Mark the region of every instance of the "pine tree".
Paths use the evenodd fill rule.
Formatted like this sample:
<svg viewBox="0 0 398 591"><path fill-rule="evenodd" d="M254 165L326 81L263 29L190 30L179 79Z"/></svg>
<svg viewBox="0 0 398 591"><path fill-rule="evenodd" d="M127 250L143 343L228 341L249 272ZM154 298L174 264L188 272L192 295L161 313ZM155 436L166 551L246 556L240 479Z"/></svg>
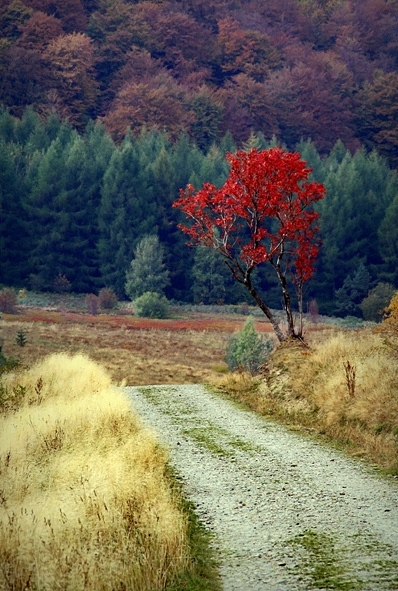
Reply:
<svg viewBox="0 0 398 591"><path fill-rule="evenodd" d="M156 235L146 235L139 242L135 250L135 257L131 262L126 274L125 292L133 300L148 292L163 294L165 288L169 282L169 273L163 261L163 248Z"/></svg>
<svg viewBox="0 0 398 591"><path fill-rule="evenodd" d="M114 151L104 176L99 213L99 234L98 247L101 275L103 284L114 289L119 298L124 296L125 274L134 255L134 248L139 241L141 237L156 230L156 205L153 199L152 192L146 172L140 165L140 154L136 144L131 138L127 138L120 147Z"/></svg>
<svg viewBox="0 0 398 591"><path fill-rule="evenodd" d="M25 223L25 212L23 208L24 190L24 185L18 171L18 157L12 154L15 150L15 146L0 141L0 283L7 285L21 285L27 271L27 263L29 247Z"/></svg>
<svg viewBox="0 0 398 591"><path fill-rule="evenodd" d="M56 138L44 154L37 152L33 155L28 173L29 194L26 205L29 217L29 231L32 242L32 249L29 260L32 272L37 278L41 285L47 289L52 289L54 278L59 274L66 274L67 270L64 266L63 261L65 233L69 223L69 216L66 189L66 160L71 145L77 137L77 133L70 131L67 137L61 135Z"/></svg>
<svg viewBox="0 0 398 591"><path fill-rule="evenodd" d="M361 314L360 304L368 293L371 279L370 275L363 263L360 263L356 271L353 275L346 278L342 287L336 291L336 312L340 315L347 315L360 316Z"/></svg>
<svg viewBox="0 0 398 591"><path fill-rule="evenodd" d="M324 181L327 191L326 199L317 205L320 216L320 227L323 246L317 272L316 285L324 290L319 299L332 301L335 290L340 288L353 269L363 262L371 274L373 280L382 279L385 264L380 254L378 230L388 207L392 203L397 190L397 181L384 161L375 153L367 154L361 150L352 156L347 150L340 163L337 151L325 165L329 165L329 171Z"/></svg>
<svg viewBox="0 0 398 591"><path fill-rule="evenodd" d="M195 303L212 304L223 303L228 296L227 291L227 286L230 282L230 274L217 251L204 247L198 246L195 250L194 264L192 269L193 285L193 295Z"/></svg>

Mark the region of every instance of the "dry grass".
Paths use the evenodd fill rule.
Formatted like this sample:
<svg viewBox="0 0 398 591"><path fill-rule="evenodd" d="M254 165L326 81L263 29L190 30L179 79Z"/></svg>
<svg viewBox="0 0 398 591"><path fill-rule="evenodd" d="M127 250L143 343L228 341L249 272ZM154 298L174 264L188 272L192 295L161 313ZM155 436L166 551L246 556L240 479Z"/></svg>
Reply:
<svg viewBox="0 0 398 591"><path fill-rule="evenodd" d="M67 313L39 310L27 310L18 315L3 315L1 335L5 341L3 349L6 356L17 357L28 366L51 353L66 351L72 353L83 352L106 368L114 382L129 385L145 385L175 383L201 383L214 380L218 373L227 369L224 361L225 349L231 333L242 328L245 317L210 318L193 316L189 319L152 320L135 318L131 316L114 316L108 315L90 316L86 314ZM26 331L27 342L24 347L18 346L15 341L19 329ZM257 321L256 326L259 331L270 332L270 325L264 321Z"/></svg>
<svg viewBox="0 0 398 591"><path fill-rule="evenodd" d="M342 443L351 453L365 458L393 473L398 473L398 385L397 358L394 349L385 344L381 337L366 329L358 331L335 331L330 330L313 332L308 335L309 348L293 342L286 344L275 350L268 368L260 380L254 380L250 389L250 376L229 375L218 381L220 387L258 412L276 417L297 428L301 428L325 435L332 440Z"/></svg>
<svg viewBox="0 0 398 591"><path fill-rule="evenodd" d="M279 347L273 355L269 371L262 376L261 384L244 375L228 374L224 360L225 350L231 333L242 328L246 316L222 316L214 317L191 314L189 318L162 320L140 319L120 314L92 316L84 314L38 310L28 310L16 316L3 315L1 336L5 339L4 351L7 356L19 357L25 365L29 365L53 352L84 352L107 369L115 383L134 385L211 382L260 413L274 416L296 426L322 433L347 445L352 452L367 458L392 471L398 471L396 352L383 344L382 338L365 329L354 332L314 326L307 331L308 349L299 345ZM26 331L27 345L20 348L15 342L16 333L22 328ZM256 322L257 331L271 333L270 325L263 320ZM347 386L347 376L352 381Z"/></svg>
<svg viewBox="0 0 398 591"><path fill-rule="evenodd" d="M82 590L136 589L152 591L160 589L187 565L188 556L186 520L165 476L167 461L166 453L159 447L153 434L141 425L139 419L131 411L131 405L121 391L113 388L108 374L86 356L61 353L47 358L21 374L9 374L4 378L8 389L24 386L26 393L21 408L0 417L0 588L6 591L28 589L77 591Z"/></svg>

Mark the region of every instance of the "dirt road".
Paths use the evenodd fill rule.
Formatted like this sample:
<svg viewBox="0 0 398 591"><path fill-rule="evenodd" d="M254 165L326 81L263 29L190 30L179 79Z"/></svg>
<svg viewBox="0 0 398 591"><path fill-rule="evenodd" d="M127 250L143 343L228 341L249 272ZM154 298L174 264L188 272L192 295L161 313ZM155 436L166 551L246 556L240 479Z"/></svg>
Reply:
<svg viewBox="0 0 398 591"><path fill-rule="evenodd" d="M311 589L327 589L371 591L398 590L398 481L380 475L356 461L348 459L335 450L289 431L208 391L202 386L188 385L184 386L155 386L126 389L134 407L148 425L155 427L161 441L169 446L172 463L183 478L187 495L194 503L203 522L214 534L214 546L221 562L221 572L225 591L307 591Z"/></svg>

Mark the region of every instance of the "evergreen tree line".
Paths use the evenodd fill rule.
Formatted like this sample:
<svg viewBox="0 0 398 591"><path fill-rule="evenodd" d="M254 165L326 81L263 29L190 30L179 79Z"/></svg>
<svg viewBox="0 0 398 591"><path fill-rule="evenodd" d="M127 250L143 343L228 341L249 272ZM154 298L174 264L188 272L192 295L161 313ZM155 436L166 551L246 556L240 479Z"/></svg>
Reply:
<svg viewBox="0 0 398 591"><path fill-rule="evenodd" d="M0 115L0 284L49 291L68 285L76 293L96 293L103 287L112 288L120 299L126 297L126 276L145 236L158 236L168 277L165 293L169 299L199 303L234 303L244 301L247 295L230 278L228 270L212 251L204 248L187 248L185 237L177 227L180 213L171 205L188 182L199 188L205 181L220 186L229 174L225 154L236 149L230 134L204 152L184 133L173 143L164 132L144 129L138 137L127 134L122 143L116 145L101 123L90 122L82 134L52 114L44 121L28 109L20 120L4 111ZM297 145L297 149L312 168L314 179L325 184L328 196L318 204L322 244L316 273L307 286L306 301L316 299L322 313L360 314L358 305L377 284L398 286L398 176L376 152L359 151L353 154L339 141L327 156L320 155L312 142L308 140ZM273 306L280 307L279 291L271 276L264 275L261 280ZM251 134L243 147L265 149L276 143L260 134Z"/></svg>

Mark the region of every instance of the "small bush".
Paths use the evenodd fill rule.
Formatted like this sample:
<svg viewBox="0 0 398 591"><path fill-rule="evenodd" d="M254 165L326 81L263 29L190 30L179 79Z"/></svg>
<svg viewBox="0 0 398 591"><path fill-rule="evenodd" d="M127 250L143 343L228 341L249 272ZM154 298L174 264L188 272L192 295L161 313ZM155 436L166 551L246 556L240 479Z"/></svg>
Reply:
<svg viewBox="0 0 398 591"><path fill-rule="evenodd" d="M376 287L369 291L368 296L363 300L359 306L361 309L365 320L379 322L383 319L384 310L389 304L396 291L395 287L391 284L382 282L377 284Z"/></svg>
<svg viewBox="0 0 398 591"><path fill-rule="evenodd" d="M71 283L64 274L58 274L58 275L54 280L53 284L54 290L57 293L66 293L70 291L72 286Z"/></svg>
<svg viewBox="0 0 398 591"><path fill-rule="evenodd" d="M100 290L98 297L100 308L108 310L116 308L118 303L117 297L115 293L112 289L108 288L104 288Z"/></svg>
<svg viewBox="0 0 398 591"><path fill-rule="evenodd" d="M161 318L165 318L168 316L169 308L169 304L166 297L154 292L146 292L134 301L134 307L135 313L138 317Z"/></svg>
<svg viewBox="0 0 398 591"><path fill-rule="evenodd" d="M27 341L27 339L25 331L22 329L20 329L17 333L16 340L16 344L22 347L24 347Z"/></svg>
<svg viewBox="0 0 398 591"><path fill-rule="evenodd" d="M3 288L0 292L0 311L4 313L13 314L17 313L17 296L14 290L10 288Z"/></svg>
<svg viewBox="0 0 398 591"><path fill-rule="evenodd" d="M269 339L263 340L256 330L254 325L254 321L253 317L249 316L246 321L242 329L239 333L232 335L227 348L225 360L230 370L233 371L237 369L248 371L253 374L257 373L269 356L273 348L272 343Z"/></svg>
<svg viewBox="0 0 398 591"><path fill-rule="evenodd" d="M99 310L99 298L95 294L89 293L85 298L85 302L87 310L91 315L97 315Z"/></svg>
<svg viewBox="0 0 398 591"><path fill-rule="evenodd" d="M308 314L310 319L312 323L317 324L319 321L319 308L316 300L315 299L311 299L309 303L308 310Z"/></svg>

